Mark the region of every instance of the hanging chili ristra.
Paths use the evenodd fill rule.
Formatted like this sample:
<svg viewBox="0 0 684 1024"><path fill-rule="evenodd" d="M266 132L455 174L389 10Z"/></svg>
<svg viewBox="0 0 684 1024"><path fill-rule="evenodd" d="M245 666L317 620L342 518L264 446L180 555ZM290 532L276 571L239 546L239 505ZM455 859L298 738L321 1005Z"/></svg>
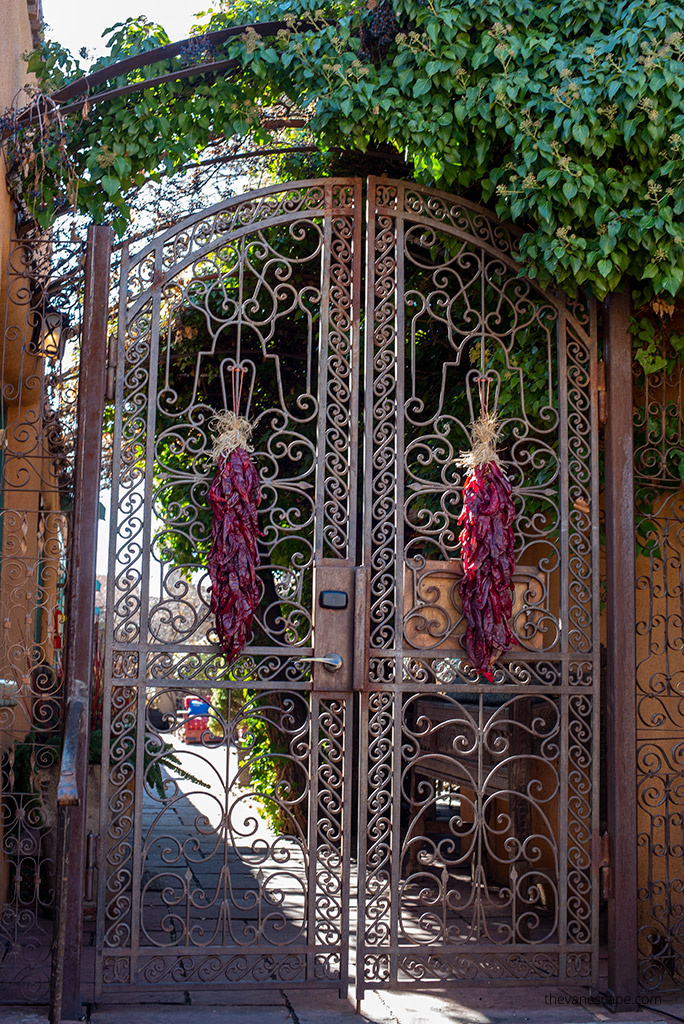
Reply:
<svg viewBox="0 0 684 1024"><path fill-rule="evenodd" d="M228 661L236 658L249 638L254 614L260 598L260 591L256 570L260 563L256 539L263 534L259 531L257 510L262 500L258 473L250 454L253 449L249 442L251 427L248 421L238 416L240 390L235 395L235 374L243 370L233 370L235 412L227 412L216 417L217 434L213 449L217 470L209 492L209 500L213 510L212 541L208 562L208 570L212 587L211 604L221 645Z"/></svg>
<svg viewBox="0 0 684 1024"><path fill-rule="evenodd" d="M495 448L499 431L496 416L489 413L485 406L480 417L472 424L472 449L459 460L459 464L468 468L463 495L463 509L458 521L462 527L459 539L463 574L460 586L463 611L466 620L465 647L471 663L489 682L493 681L492 666L499 656L514 646L515 638L510 628L513 588L512 576L515 568L513 523L515 512L511 486L504 474Z"/></svg>

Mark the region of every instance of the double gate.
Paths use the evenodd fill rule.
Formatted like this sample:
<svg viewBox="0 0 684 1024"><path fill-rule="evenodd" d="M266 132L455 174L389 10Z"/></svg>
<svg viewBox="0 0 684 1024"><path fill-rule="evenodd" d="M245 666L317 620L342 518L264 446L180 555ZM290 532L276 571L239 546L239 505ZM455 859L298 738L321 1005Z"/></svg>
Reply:
<svg viewBox="0 0 684 1024"><path fill-rule="evenodd" d="M258 985L326 985L344 992L355 961L357 991L403 980L545 979L597 980L599 636L597 421L594 398L596 346L594 309L521 279L513 234L478 206L408 182L333 179L279 185L222 203L177 225L136 253L122 249L110 322L110 377L115 377L109 558L103 616L102 730L95 992ZM464 472L457 464L484 387L502 423L501 456L515 495L516 574L513 624L517 645L496 663L491 683L469 665L463 649L458 538ZM212 420L218 410L235 409L250 419L261 486L260 600L250 640L235 663L227 663L216 641L206 564L209 547Z"/></svg>

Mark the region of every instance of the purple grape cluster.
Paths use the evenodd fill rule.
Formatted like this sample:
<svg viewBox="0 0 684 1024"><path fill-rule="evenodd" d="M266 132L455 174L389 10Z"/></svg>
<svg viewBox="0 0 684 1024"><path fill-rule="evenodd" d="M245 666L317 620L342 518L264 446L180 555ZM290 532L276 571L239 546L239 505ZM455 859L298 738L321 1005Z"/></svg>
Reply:
<svg viewBox="0 0 684 1024"><path fill-rule="evenodd" d="M382 60L387 53L399 30L394 14L391 0L381 0L373 10L368 23L361 29L361 57L374 60Z"/></svg>

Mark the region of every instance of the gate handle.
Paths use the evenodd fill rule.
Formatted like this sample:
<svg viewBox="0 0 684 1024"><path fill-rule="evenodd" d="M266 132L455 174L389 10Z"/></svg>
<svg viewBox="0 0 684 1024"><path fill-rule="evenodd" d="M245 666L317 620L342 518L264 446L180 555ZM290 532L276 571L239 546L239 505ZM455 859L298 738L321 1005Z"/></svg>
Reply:
<svg viewBox="0 0 684 1024"><path fill-rule="evenodd" d="M307 656L296 659L298 663L305 662L318 662L323 664L328 671L335 672L339 670L343 664L343 659L338 653L330 653L323 657L311 657Z"/></svg>

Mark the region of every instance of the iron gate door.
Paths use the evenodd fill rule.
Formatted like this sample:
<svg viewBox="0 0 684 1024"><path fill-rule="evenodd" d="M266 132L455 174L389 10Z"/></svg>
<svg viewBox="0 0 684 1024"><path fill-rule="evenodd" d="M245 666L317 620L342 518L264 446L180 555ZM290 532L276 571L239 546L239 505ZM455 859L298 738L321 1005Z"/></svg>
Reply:
<svg viewBox="0 0 684 1024"><path fill-rule="evenodd" d="M598 981L597 886L598 793L599 636L597 427L594 397L596 337L594 309L541 291L520 277L514 234L480 207L412 184L375 180L369 188L364 560L370 571L367 671L362 702L360 858L357 990L398 980L453 981L470 979ZM516 565L513 628L519 644L496 663L492 683L469 667L460 644L463 624L459 593L458 524L465 471L456 467L458 454L469 447L468 424L478 412L479 381L488 386L502 425L501 458L515 494Z"/></svg>
<svg viewBox="0 0 684 1024"><path fill-rule="evenodd" d="M101 784L101 862L97 934L97 989L317 983L345 989L348 967L350 831L351 604L335 613L314 600L321 589L350 593L356 564L360 223L360 182L332 179L268 189L220 205L167 232L134 256L124 249L121 260L111 534L106 609L103 778ZM220 654L210 609L206 562L210 539L211 423L216 410L233 408L233 382L241 380L240 412L251 420L261 483L261 601L248 647L232 666ZM313 616L320 634L332 615L340 646L326 649L313 641ZM310 659L334 652L345 660L336 675Z"/></svg>
<svg viewBox="0 0 684 1024"><path fill-rule="evenodd" d="M365 223L359 180L333 179L280 185L234 199L183 222L135 254L122 252L119 307L112 328L118 340L110 553L105 616L100 847L96 990L314 984L347 989L351 929L356 928L356 990L403 980L596 978L598 889L592 846L598 836L598 516L594 309L541 291L519 276L515 237L481 208L416 185L370 179ZM463 652L457 541L464 473L455 466L476 407L477 381L490 387L503 427L501 455L516 496L515 648L497 662L492 683L469 667ZM234 380L243 380L239 411L250 418L262 487L260 600L251 640L237 661L227 665L215 641L206 568L210 537L211 423L216 411L234 407ZM349 920L351 896L358 895L358 921ZM335 672L324 662L333 653L342 660Z"/></svg>

